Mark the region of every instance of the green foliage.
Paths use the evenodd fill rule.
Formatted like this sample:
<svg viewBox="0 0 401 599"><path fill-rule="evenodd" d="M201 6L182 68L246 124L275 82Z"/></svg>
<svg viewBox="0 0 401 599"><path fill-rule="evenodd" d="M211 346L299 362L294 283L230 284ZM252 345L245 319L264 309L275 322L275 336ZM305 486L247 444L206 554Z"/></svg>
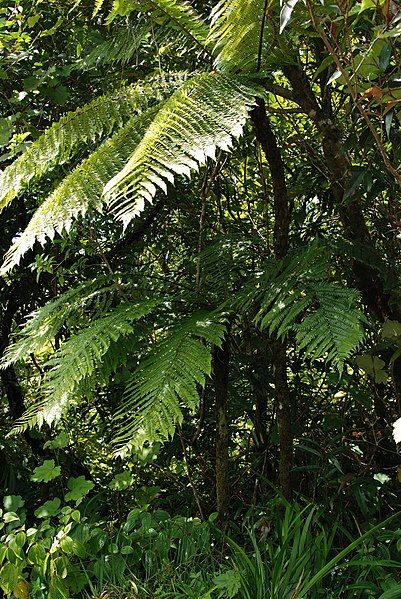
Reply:
<svg viewBox="0 0 401 599"><path fill-rule="evenodd" d="M139 2L136 0L129 0L123 3L119 0L114 0L112 10L108 18L108 22L112 22L117 15L125 16L135 10L143 12L148 11L153 19L157 21L163 20L166 25L183 32L188 38L194 41L203 48L206 44L208 29L206 24L195 10L191 4L185 0L146 0Z"/></svg>
<svg viewBox="0 0 401 599"><path fill-rule="evenodd" d="M44 399L30 407L16 423L16 430L20 430L35 424L42 426L44 422L50 425L66 411L72 399L79 398L79 392L83 383L88 381L97 369L109 368L108 374L118 366L121 355L119 347L129 336L138 335L137 321L153 310L156 305L156 301L145 301L138 303L123 303L106 315L94 321L64 342L46 364L47 371L43 387Z"/></svg>
<svg viewBox="0 0 401 599"><path fill-rule="evenodd" d="M385 522L374 527L350 543L340 552L335 555L335 536L337 531L335 526L328 534L321 524L322 516L313 505L302 509L297 504L287 506L283 515L275 520L272 537L258 543L254 531L249 531L253 552L249 552L229 538L228 543L232 550L233 570L229 570L215 579L215 588L226 590L219 597L246 599L262 599L267 595L272 599L281 599L285 597L314 598L325 596L334 599L353 590L355 597L363 597L364 590L379 590L372 580L378 581L384 578L386 570L399 567L398 562L390 559L379 559L375 556L364 552L363 544L390 523L394 516ZM357 583L351 584L355 579L354 572L357 576ZM392 576L392 586L394 585L395 580Z"/></svg>
<svg viewBox="0 0 401 599"><path fill-rule="evenodd" d="M31 480L35 482L49 482L54 479L60 476L61 472L60 466L55 466L54 460L45 460L42 465L35 468L31 476Z"/></svg>
<svg viewBox="0 0 401 599"><path fill-rule="evenodd" d="M64 324L76 322L77 317L89 310L94 314L100 313L108 307L113 298L117 295L121 288L119 284L110 282L106 285L104 279L99 277L96 281L82 283L60 295L54 300L45 304L42 308L35 311L29 316L17 342L9 346L2 358L1 366L5 369L15 362L25 359L32 353L40 353L46 350Z"/></svg>
<svg viewBox="0 0 401 599"><path fill-rule="evenodd" d="M108 182L105 188L105 195L110 201L111 210L126 226L131 219L142 212L146 200L152 202L158 187L167 193L167 182L174 183L174 176L178 174L189 176L192 170L205 163L208 157L215 158L216 149L229 150L233 139L240 136L249 111L255 100L255 95L262 93L255 84L240 79L228 78L221 74L197 74L173 94L158 113L139 145L121 172Z"/></svg>
<svg viewBox="0 0 401 599"><path fill-rule="evenodd" d="M87 55L77 62L77 69L86 70L97 67L101 67L104 65L111 65L118 64L125 65L131 61L146 38L150 30L149 23L140 23L135 27L125 27L118 30L108 39L104 41L91 50Z"/></svg>
<svg viewBox="0 0 401 599"><path fill-rule="evenodd" d="M124 453L132 441L136 444L151 441L164 440L173 435L177 423L181 423L183 416L181 404L193 411L198 404L198 386L203 387L205 383L205 377L211 375L211 351L204 341L220 346L225 327L209 314L196 314L170 328L164 339L160 340L140 364L127 386L122 405L116 416L116 421L119 426L119 432L115 441L118 453Z"/></svg>
<svg viewBox="0 0 401 599"><path fill-rule="evenodd" d="M65 115L32 144L12 165L3 171L0 178L0 208L4 208L16 195L32 181L39 179L56 166L60 165L70 160L73 155L86 144L96 144L104 134L110 134L117 127L121 127L129 118L134 110L139 110L144 106L143 98L138 87L134 85L95 99L87 105Z"/></svg>
<svg viewBox="0 0 401 599"><path fill-rule="evenodd" d="M256 72L259 48L264 48L260 38L264 34L262 30L263 14L265 7L265 0L220 0L213 9L211 17L212 23L208 41L214 45L215 64L216 68L222 71L247 71Z"/></svg>
<svg viewBox="0 0 401 599"><path fill-rule="evenodd" d="M126 125L105 142L77 167L65 177L52 193L42 202L25 229L6 254L0 273L4 274L20 261L21 257L34 245L37 240L44 246L46 238L53 239L56 232L69 231L73 220L93 209L102 210L102 194L105 184L122 169L136 147L154 111L139 116L131 118Z"/></svg>
<svg viewBox="0 0 401 599"><path fill-rule="evenodd" d="M301 250L279 262L274 261L267 264L256 291L252 289L242 294L235 302L242 310L249 309L255 300L261 304L254 321L262 328L282 339L291 331L295 332L299 350L304 351L306 356L314 360L323 357L337 366L341 372L344 362L360 344L364 337L362 325L364 318L359 306L360 294L354 289L342 288L328 280L329 256L325 248L316 242L305 249Z"/></svg>

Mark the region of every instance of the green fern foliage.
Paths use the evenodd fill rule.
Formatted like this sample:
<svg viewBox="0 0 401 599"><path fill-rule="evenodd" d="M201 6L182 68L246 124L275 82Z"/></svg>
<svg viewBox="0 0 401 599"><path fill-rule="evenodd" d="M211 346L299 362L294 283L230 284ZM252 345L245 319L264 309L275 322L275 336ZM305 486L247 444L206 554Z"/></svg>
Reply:
<svg viewBox="0 0 401 599"><path fill-rule="evenodd" d="M93 315L99 314L106 310L110 309L113 300L120 291L120 284L107 281L102 277L97 277L96 281L86 282L71 289L32 313L18 335L18 340L9 346L3 355L0 364L0 368L6 368L15 362L29 358L30 354L38 354L51 348L51 343L62 327L66 324L71 328L79 324L80 318L89 312Z"/></svg>
<svg viewBox="0 0 401 599"><path fill-rule="evenodd" d="M124 65L133 59L141 45L148 35L151 28L149 22L132 27L127 26L116 31L110 38L104 41L91 50L88 54L77 63L77 68L84 71L104 65L110 65L119 64Z"/></svg>
<svg viewBox="0 0 401 599"><path fill-rule="evenodd" d="M77 151L86 145L98 143L103 136L110 135L116 128L124 125L133 115L146 109L149 105L149 101L156 99L161 100L164 94L172 90L185 79L185 73L178 73L171 76L158 75L148 81L122 88L112 94L100 97L75 111L64 116L35 141L23 154L0 174L0 210L6 206L14 197L32 181L39 179L54 167L68 162Z"/></svg>
<svg viewBox="0 0 401 599"><path fill-rule="evenodd" d="M255 320L259 327L280 338L284 338L291 332L295 333L299 349L312 359L323 358L333 363L341 372L344 362L360 344L364 337L363 327L364 317L359 307L360 295L355 289L342 288L329 281L330 256L325 247L318 243L314 243L304 250L300 250L280 261L272 261L268 263L256 286L250 287L241 294L239 299L235 300L234 306L242 311L250 311L255 304L259 306Z"/></svg>
<svg viewBox="0 0 401 599"><path fill-rule="evenodd" d="M361 327L362 316L357 307L360 299L358 291L352 289L342 288L334 284L322 283L315 287L314 294L319 306L314 312L305 317L301 323L295 326L296 336L299 349L304 350L306 355L312 359L316 359L326 355L326 360L331 362L341 370L343 363L358 346L364 337Z"/></svg>
<svg viewBox="0 0 401 599"><path fill-rule="evenodd" d="M145 200L152 202L158 187L167 192L166 182L174 183L174 175L185 175L189 177L192 170L197 169L200 164L204 164L208 157L215 158L216 149L229 150L233 139L240 136L250 109L254 104L256 95L264 93L255 85L240 79L228 78L224 75L209 73L195 76L173 94L158 113L141 142L122 171L105 186L105 195L109 199L111 210L125 225L143 210Z"/></svg>
<svg viewBox="0 0 401 599"><path fill-rule="evenodd" d="M142 12L149 12L151 17L160 22L160 19L165 19L165 24L172 26L173 28L183 32L187 37L191 39L203 48L206 47L208 28L206 24L190 3L185 0L128 0L123 3L119 0L114 0L112 10L108 19L109 23L114 20L117 15L124 16L128 15L134 10Z"/></svg>
<svg viewBox="0 0 401 599"><path fill-rule="evenodd" d="M48 196L35 212L28 225L14 243L7 253L0 271L0 275L7 273L14 265L18 264L21 258L34 244L38 240L43 246L47 238L52 239L56 232L69 231L73 220L80 215L84 216L89 209L101 210L102 206L101 198L105 184L122 169L139 142L143 133L150 121L150 117L155 114L153 109L140 116L130 119L126 126L115 133L113 137L105 142L65 178L52 194Z"/></svg>
<svg viewBox="0 0 401 599"><path fill-rule="evenodd" d="M220 0L212 11L211 20L211 27L208 40L213 46L213 53L215 57L215 66L218 70L227 71L249 70L256 73L260 43L260 36L263 35L262 27L265 4L265 0Z"/></svg>
<svg viewBox="0 0 401 599"><path fill-rule="evenodd" d="M121 345L125 345L127 337L140 334L136 322L153 310L158 302L149 300L136 303L123 303L106 315L95 320L65 341L45 365L46 375L41 389L44 399L30 407L16 423L15 430L22 430L27 427L37 425L41 427L45 422L49 425L58 420L67 409L73 399L79 399L79 391L85 381L90 378L98 369L102 369L103 362L110 349L119 351ZM108 362L112 361L109 355Z"/></svg>
<svg viewBox="0 0 401 599"><path fill-rule="evenodd" d="M205 378L211 374L211 351L204 341L220 346L224 333L224 325L207 314L190 316L187 320L172 327L165 336L142 361L127 387L122 406L116 416L116 422L119 431L116 440L116 453L122 455L133 440L138 444L148 441L165 440L173 435L176 424L183 421L182 405L192 410L198 405L199 398L197 387L205 385Z"/></svg>

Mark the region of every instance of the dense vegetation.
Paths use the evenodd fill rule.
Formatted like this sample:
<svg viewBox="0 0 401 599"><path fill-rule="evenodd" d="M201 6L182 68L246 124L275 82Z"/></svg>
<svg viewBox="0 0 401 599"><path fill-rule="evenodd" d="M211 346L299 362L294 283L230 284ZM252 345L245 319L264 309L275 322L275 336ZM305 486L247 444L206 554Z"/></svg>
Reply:
<svg viewBox="0 0 401 599"><path fill-rule="evenodd" d="M77 0L18 0L0 4L0 208L2 265L0 283L1 422L0 427L0 593L14 599L122 598L265 599L401 598L401 460L396 444L401 438L397 420L401 415L401 166L399 105L401 101L401 11L389 0L338 1L196 0Z"/></svg>

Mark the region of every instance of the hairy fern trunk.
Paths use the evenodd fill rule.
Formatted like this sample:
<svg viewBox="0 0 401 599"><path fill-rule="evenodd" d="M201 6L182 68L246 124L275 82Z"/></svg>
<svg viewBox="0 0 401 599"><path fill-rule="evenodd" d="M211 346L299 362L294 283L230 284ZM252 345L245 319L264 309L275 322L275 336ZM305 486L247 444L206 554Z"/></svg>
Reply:
<svg viewBox="0 0 401 599"><path fill-rule="evenodd" d="M219 520L222 521L226 518L228 511L230 495L229 470L229 436L228 395L229 365L230 360L229 341L226 335L221 347L215 347L213 355L213 374L215 393L216 425L216 454L215 458L216 480L216 508L219 516Z"/></svg>
<svg viewBox="0 0 401 599"><path fill-rule="evenodd" d="M289 244L289 225L290 217L287 188L285 178L284 166L275 135L271 127L263 100L259 99L256 107L251 114L256 138L262 148L268 162L272 181L275 219L274 226L274 250L276 259L281 260L287 255ZM287 360L286 355L287 345L285 340L272 339L275 395L280 448L279 465L279 480L281 489L287 500L291 500L293 491L292 486L291 473L293 462L293 444L291 402L287 377Z"/></svg>

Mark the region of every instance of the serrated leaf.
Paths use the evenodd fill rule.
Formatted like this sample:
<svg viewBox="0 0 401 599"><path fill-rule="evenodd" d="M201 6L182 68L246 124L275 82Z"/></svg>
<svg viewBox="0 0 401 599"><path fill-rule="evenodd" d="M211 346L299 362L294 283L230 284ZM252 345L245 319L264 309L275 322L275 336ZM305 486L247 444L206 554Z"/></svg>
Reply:
<svg viewBox="0 0 401 599"><path fill-rule="evenodd" d="M45 460L42 465L35 468L33 473L31 476L31 480L35 482L48 482L56 478L61 475L61 470L60 466L55 466L55 463L53 459L49 460Z"/></svg>
<svg viewBox="0 0 401 599"><path fill-rule="evenodd" d="M67 485L70 490L65 496L65 501L71 501L80 502L85 495L91 491L94 487L94 483L86 480L84 476L80 476L75 478L73 477L69 479Z"/></svg>

